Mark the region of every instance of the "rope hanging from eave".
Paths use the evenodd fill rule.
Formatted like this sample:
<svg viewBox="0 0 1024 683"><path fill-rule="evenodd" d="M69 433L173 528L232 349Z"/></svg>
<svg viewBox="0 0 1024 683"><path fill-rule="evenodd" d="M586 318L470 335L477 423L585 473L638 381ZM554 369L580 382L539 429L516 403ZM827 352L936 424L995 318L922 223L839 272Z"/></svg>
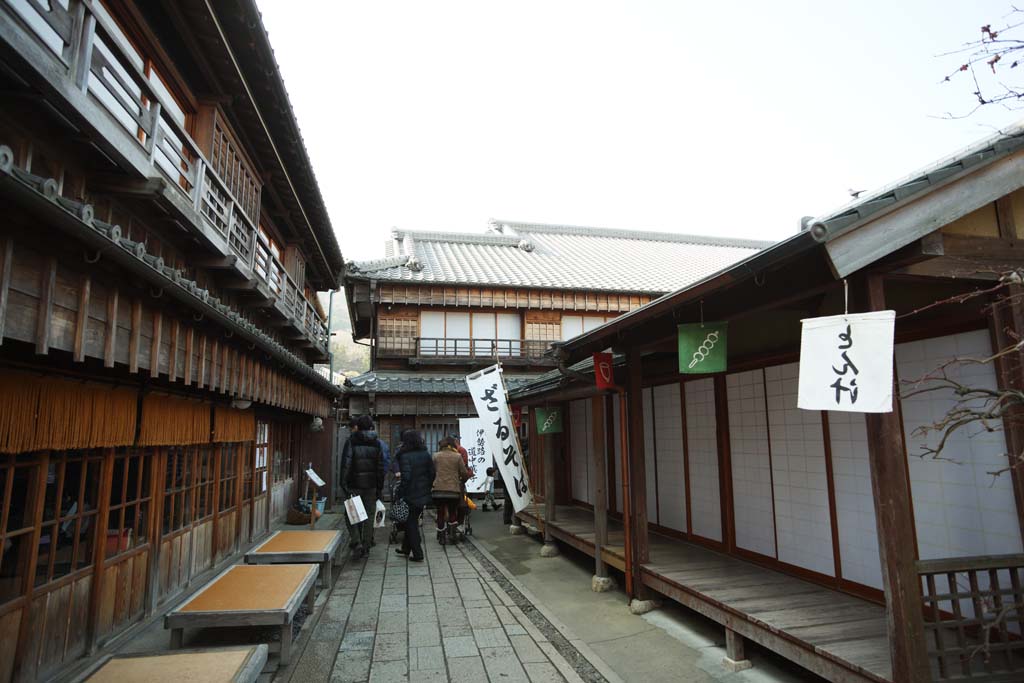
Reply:
<svg viewBox="0 0 1024 683"><path fill-rule="evenodd" d="M253 410L242 410L217 406L214 413L214 442L234 442L251 441L255 439L255 415Z"/></svg>
<svg viewBox="0 0 1024 683"><path fill-rule="evenodd" d="M133 444L136 428L137 390L129 388L117 388L52 377L41 377L28 373L0 370L0 452L17 453L48 449L61 450L80 448L113 447Z"/></svg>
<svg viewBox="0 0 1024 683"><path fill-rule="evenodd" d="M190 445L210 442L210 404L202 402L174 397L149 394L144 397L140 432L137 444L141 446L172 445Z"/></svg>

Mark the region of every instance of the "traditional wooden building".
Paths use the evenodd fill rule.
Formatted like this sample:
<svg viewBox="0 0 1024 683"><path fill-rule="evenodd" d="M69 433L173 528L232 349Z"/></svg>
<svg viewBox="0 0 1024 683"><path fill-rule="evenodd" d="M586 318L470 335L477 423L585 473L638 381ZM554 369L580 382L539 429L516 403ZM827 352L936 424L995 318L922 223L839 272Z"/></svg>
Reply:
<svg viewBox="0 0 1024 683"><path fill-rule="evenodd" d="M368 412L380 418L382 435L395 444L402 429L417 427L435 444L446 432L457 430L457 417L475 415L464 381L466 373L501 359L510 388L536 377L555 363L544 355L553 341L569 339L639 307L664 294L744 258L769 244L764 242L615 229L493 221L485 234L396 230L386 244L384 259L347 264L345 287L355 340L369 339L372 346L372 370L348 382L348 411L354 415Z"/></svg>
<svg viewBox="0 0 1024 683"><path fill-rule="evenodd" d="M339 390L312 369L328 355L327 329L315 292L338 287L344 264L256 4L251 0L158 3L115 0L11 1L0 3L0 201L4 220L0 230L0 681L30 681L67 673L89 656L119 640L268 531L295 497L300 466L310 459L329 461L331 410Z"/></svg>
<svg viewBox="0 0 1024 683"><path fill-rule="evenodd" d="M512 393L514 405L562 407L568 419L563 435L533 439L531 464L535 490L547 488L540 524L545 534L594 556L598 578L618 570L632 597L666 596L725 626L729 665L741 666L747 638L832 681L1021 680L1024 675L1024 553L1024 472L1020 457L1024 437L1018 408L1003 416L976 397L1024 387L1020 347L989 363L982 360L1019 343L1023 320L1020 284L998 285L1001 274L1024 269L1024 128L1017 126L820 219L806 220L803 231L726 269L555 347L563 367ZM895 309L895 411L871 414L797 409L801 319L845 313L847 291L850 313ZM728 322L728 370L708 375L679 375L676 326L701 320ZM617 391L599 391L594 384L590 355L610 347L615 351ZM973 407L990 417L954 428L939 459L927 452ZM966 395L942 377L977 391Z"/></svg>

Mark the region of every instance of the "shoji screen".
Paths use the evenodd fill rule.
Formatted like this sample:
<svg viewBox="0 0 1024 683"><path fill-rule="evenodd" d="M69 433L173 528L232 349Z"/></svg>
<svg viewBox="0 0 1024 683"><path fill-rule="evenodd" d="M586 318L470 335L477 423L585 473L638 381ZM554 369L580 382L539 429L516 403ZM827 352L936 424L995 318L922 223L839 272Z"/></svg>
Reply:
<svg viewBox="0 0 1024 683"><path fill-rule="evenodd" d="M421 355L438 355L444 353L444 342L438 340L445 338L445 313L440 311L422 311L420 319L420 336L427 341L421 341Z"/></svg>
<svg viewBox="0 0 1024 683"><path fill-rule="evenodd" d="M572 498L592 504L589 477L591 446L590 448L591 433L590 402L586 400L571 401L569 405L570 431L569 440L572 483Z"/></svg>
<svg viewBox="0 0 1024 683"><path fill-rule="evenodd" d="M829 412L828 418L834 481L842 574L846 580L881 589L882 585L878 540L868 457L866 424L863 413Z"/></svg>
<svg viewBox="0 0 1024 683"><path fill-rule="evenodd" d="M470 313L456 313L448 312L446 315L446 349L448 354L453 354L464 355L470 352Z"/></svg>
<svg viewBox="0 0 1024 683"><path fill-rule="evenodd" d="M680 387L678 383L654 387L652 392L654 411L655 441L657 460L657 489L658 519L660 525L682 532L687 532L685 474Z"/></svg>
<svg viewBox="0 0 1024 683"><path fill-rule="evenodd" d="M835 574L824 438L820 412L797 409L798 363L764 368L768 411L778 560L830 576Z"/></svg>
<svg viewBox="0 0 1024 683"><path fill-rule="evenodd" d="M493 313L472 313L472 338L474 341L474 354L480 356L485 356L493 354L491 340L497 339L495 316Z"/></svg>
<svg viewBox="0 0 1024 683"><path fill-rule="evenodd" d="M956 402L950 391L937 391L903 398L902 407L919 552L922 559L1022 552L1022 544L1009 473L994 477L988 473L1007 467L1006 444L1002 431L987 432L978 425L962 429L949 439L942 460L919 456L923 444L936 445L939 435L933 432L923 437L915 431L941 418ZM918 379L954 357L986 357L992 352L988 330L972 332L902 344L896 347L897 370L901 381ZM996 388L996 378L991 363L949 367L946 372L951 378L972 386Z"/></svg>
<svg viewBox="0 0 1024 683"><path fill-rule="evenodd" d="M507 345L502 344L502 352L511 354L515 356L521 354L521 344L518 340L522 339L521 319L519 314L515 313L500 313L496 315L497 338L503 340L516 340Z"/></svg>
<svg viewBox="0 0 1024 683"><path fill-rule="evenodd" d="M727 385L736 542L738 547L772 557L776 556L771 476L765 396L762 369L727 375Z"/></svg>
<svg viewBox="0 0 1024 683"><path fill-rule="evenodd" d="M656 450L654 424L654 418L651 387L642 390L643 404L644 446L646 492L648 522L658 523L658 512L656 491L657 479Z"/></svg>
<svg viewBox="0 0 1024 683"><path fill-rule="evenodd" d="M714 381L709 378L684 383L685 395L687 446L690 475L691 512L692 516L691 526L694 534L711 540L722 541L721 511Z"/></svg>

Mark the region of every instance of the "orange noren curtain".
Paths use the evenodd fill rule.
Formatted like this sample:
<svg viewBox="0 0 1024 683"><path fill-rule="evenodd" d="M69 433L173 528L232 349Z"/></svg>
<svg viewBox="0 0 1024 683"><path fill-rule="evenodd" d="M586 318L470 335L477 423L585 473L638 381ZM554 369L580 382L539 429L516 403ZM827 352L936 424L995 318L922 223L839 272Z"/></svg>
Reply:
<svg viewBox="0 0 1024 683"><path fill-rule="evenodd" d="M214 412L214 432L213 441L218 442L231 442L254 441L256 428L254 410L242 410L217 406Z"/></svg>
<svg viewBox="0 0 1024 683"><path fill-rule="evenodd" d="M30 373L0 370L0 452L15 453L46 449L63 450L78 448L112 447L130 445L134 442L136 426L137 391L130 388L114 388L55 377L39 377Z"/></svg>
<svg viewBox="0 0 1024 683"><path fill-rule="evenodd" d="M176 397L150 394L144 397L141 426L138 442L138 446L173 445L189 445L210 442L210 404Z"/></svg>

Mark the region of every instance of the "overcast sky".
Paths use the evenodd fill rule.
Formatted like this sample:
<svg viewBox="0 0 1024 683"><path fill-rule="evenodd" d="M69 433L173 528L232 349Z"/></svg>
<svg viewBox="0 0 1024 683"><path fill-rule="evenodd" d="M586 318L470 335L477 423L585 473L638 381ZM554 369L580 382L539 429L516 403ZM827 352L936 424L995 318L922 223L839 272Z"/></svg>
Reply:
<svg viewBox="0 0 1024 683"><path fill-rule="evenodd" d="M993 106L959 122L940 119L947 112L963 114L973 107L968 81L939 84L959 58L935 56L976 37L982 23L1004 24L1010 1L861 0L847 3L790 1L733 3L631 0L627 2L386 0L322 2L258 0L346 260L380 257L391 228L484 231L489 218L776 239L795 233L801 215L820 215L848 201L847 189L869 189L895 180L1024 116Z"/></svg>

